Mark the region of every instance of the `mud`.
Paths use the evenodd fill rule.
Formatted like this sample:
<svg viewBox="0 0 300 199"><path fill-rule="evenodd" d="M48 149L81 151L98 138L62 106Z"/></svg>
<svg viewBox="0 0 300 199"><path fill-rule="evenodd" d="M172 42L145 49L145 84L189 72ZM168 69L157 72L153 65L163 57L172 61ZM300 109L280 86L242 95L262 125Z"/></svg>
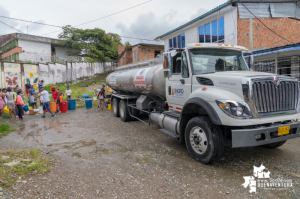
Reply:
<svg viewBox="0 0 300 199"><path fill-rule="evenodd" d="M95 108L91 109L82 108L62 114L50 120L50 113L44 120L38 116L26 116L24 122L8 122L15 126L16 131L0 139L0 150L23 148L40 148L46 156L50 156L56 159L51 172L43 176L34 176L27 180L27 183L18 183L11 189L4 188L4 198L300 198L300 161L299 157L300 151L300 139L291 140L281 147L272 150L261 147L233 149L226 149L224 156L220 161L209 165L204 165L193 160L189 155L184 145L180 145L177 140L162 133L158 130L158 126L154 125L149 127L137 121L124 123L119 118L115 118L112 112L107 110L102 112ZM253 166L259 166L263 164L271 173L271 178L291 179L294 187L283 190L266 190L258 187L256 193L249 193L249 188L245 188L241 185L245 182L243 176L253 176Z"/></svg>

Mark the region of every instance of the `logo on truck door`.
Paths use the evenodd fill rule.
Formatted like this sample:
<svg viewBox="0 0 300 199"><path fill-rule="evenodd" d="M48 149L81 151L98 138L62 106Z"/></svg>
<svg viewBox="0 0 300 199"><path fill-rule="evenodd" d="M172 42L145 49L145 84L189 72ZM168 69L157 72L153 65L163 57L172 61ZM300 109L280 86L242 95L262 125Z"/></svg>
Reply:
<svg viewBox="0 0 300 199"><path fill-rule="evenodd" d="M177 87L178 86L174 87L171 89L171 94L173 98L182 98L183 100L184 96L184 89L181 87L179 86Z"/></svg>

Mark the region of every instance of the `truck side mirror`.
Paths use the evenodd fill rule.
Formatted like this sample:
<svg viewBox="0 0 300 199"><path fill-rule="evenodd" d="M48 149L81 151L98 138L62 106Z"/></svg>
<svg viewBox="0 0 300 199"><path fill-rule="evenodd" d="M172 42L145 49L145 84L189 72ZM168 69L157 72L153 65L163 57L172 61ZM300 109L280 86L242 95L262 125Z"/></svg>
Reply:
<svg viewBox="0 0 300 199"><path fill-rule="evenodd" d="M165 53L163 55L164 60L163 63L163 67L164 77L167 78L171 77L171 53L169 52Z"/></svg>

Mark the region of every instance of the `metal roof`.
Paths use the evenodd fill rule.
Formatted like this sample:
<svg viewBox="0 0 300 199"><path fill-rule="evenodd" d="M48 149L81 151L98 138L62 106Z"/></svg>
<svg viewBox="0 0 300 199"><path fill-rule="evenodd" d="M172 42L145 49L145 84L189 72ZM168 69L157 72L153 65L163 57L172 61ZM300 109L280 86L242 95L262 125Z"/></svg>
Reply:
<svg viewBox="0 0 300 199"><path fill-rule="evenodd" d="M277 50L264 52L256 54L253 54L253 56L258 56L268 54L276 53L280 52L291 51L300 50L300 46L295 46L297 47L293 47L285 48Z"/></svg>
<svg viewBox="0 0 300 199"><path fill-rule="evenodd" d="M166 36L170 34L187 26L203 18L216 11L225 7L230 4L232 4L232 2L228 1L227 2L222 4L206 13L186 23L162 35L157 37L156 39L155 37L155 40Z"/></svg>

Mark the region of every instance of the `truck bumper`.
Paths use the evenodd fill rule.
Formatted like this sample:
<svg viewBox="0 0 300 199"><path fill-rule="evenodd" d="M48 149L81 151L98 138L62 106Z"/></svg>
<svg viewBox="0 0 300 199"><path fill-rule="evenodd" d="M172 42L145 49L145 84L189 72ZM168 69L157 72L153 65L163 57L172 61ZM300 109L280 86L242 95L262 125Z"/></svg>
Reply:
<svg viewBox="0 0 300 199"><path fill-rule="evenodd" d="M269 127L265 127L250 129L244 129L232 130L232 148L245 147L256 146L268 144L287 140L295 138L300 137L300 122L293 122L295 123L290 123L286 124L276 125ZM290 126L290 129L289 134L278 136L278 128L284 126ZM255 135L261 135L261 139L259 139L255 138Z"/></svg>

